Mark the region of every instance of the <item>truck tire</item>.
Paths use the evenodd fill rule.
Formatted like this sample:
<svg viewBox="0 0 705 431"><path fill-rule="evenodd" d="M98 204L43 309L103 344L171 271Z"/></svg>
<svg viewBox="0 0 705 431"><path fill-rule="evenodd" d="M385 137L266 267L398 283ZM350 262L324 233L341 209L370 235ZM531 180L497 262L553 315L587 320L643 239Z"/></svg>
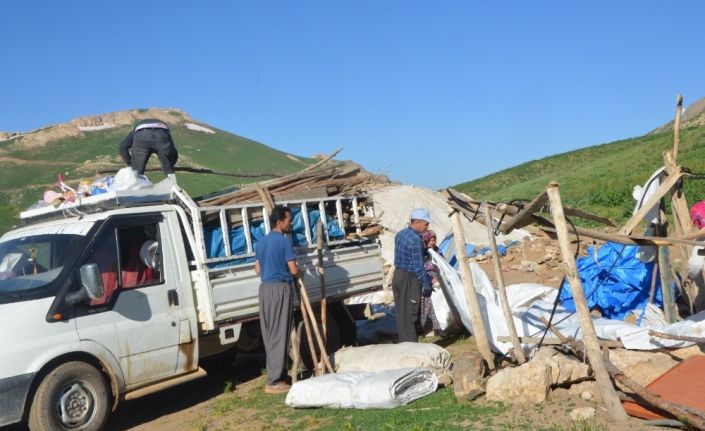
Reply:
<svg viewBox="0 0 705 431"><path fill-rule="evenodd" d="M105 425L109 414L111 397L108 385L100 371L90 364L83 362L67 362L57 367L45 376L36 391L30 410L28 424L31 431L51 431L60 430L83 431L100 431Z"/></svg>
<svg viewBox="0 0 705 431"><path fill-rule="evenodd" d="M328 334L325 345L327 354L330 355L338 350L341 346L339 327L335 319L329 313L327 318ZM315 367L311 356L303 321L300 321L297 330L299 341L299 350L301 362L304 368L311 370ZM320 349L315 338L314 340L314 346L317 356L320 356ZM323 331L321 321L316 321L321 335ZM314 335L312 329L312 336Z"/></svg>

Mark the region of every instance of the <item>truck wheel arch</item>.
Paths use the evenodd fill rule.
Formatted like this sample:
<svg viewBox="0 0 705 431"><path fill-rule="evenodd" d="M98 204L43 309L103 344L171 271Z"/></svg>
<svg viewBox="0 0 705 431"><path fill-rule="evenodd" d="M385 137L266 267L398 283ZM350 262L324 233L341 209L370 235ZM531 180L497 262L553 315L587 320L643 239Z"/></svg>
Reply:
<svg viewBox="0 0 705 431"><path fill-rule="evenodd" d="M34 377L26 398L23 418L26 422L28 418L30 409L37 390L46 376L52 371L63 364L70 362L83 362L96 368L103 376L109 385L112 396L112 404L111 411L114 412L118 408L120 397L120 385L117 377L111 368L98 358L90 354L83 352L74 352L64 354L55 358L44 364Z"/></svg>

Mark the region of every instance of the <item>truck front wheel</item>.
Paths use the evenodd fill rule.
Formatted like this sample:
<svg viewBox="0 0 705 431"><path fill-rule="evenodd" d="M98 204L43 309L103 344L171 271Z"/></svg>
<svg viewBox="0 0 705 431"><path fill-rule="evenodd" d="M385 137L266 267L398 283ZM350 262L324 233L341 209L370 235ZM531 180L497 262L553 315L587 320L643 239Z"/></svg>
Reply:
<svg viewBox="0 0 705 431"><path fill-rule="evenodd" d="M29 428L33 431L69 430L74 431L97 431L102 429L107 421L110 405L110 392L106 381L100 371L86 362L68 362L59 366L46 375L40 384L36 392L30 409L29 420Z"/></svg>

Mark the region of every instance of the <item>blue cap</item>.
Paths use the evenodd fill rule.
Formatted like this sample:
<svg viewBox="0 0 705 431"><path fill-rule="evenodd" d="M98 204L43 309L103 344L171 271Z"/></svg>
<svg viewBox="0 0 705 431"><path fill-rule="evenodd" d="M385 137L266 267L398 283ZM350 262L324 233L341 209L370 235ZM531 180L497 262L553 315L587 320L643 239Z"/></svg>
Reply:
<svg viewBox="0 0 705 431"><path fill-rule="evenodd" d="M431 218L428 209L424 208L417 208L412 211L411 215L411 219L422 220L427 221L425 222L431 223Z"/></svg>

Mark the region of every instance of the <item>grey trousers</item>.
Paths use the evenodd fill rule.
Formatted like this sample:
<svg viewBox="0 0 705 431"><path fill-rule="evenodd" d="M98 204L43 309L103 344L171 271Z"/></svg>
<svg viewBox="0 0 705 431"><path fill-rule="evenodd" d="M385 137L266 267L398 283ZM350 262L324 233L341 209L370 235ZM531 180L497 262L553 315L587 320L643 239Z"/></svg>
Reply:
<svg viewBox="0 0 705 431"><path fill-rule="evenodd" d="M415 273L399 269L395 269L392 281L392 288L394 297L396 312L396 323L399 342L418 342L418 337L416 327L419 315L421 292L420 284Z"/></svg>
<svg viewBox="0 0 705 431"><path fill-rule="evenodd" d="M259 313L260 323L266 354L267 384L272 385L284 380L287 374L287 358L290 341L290 333L293 323L293 291L290 283L283 282L279 283L261 283L259 289Z"/></svg>

